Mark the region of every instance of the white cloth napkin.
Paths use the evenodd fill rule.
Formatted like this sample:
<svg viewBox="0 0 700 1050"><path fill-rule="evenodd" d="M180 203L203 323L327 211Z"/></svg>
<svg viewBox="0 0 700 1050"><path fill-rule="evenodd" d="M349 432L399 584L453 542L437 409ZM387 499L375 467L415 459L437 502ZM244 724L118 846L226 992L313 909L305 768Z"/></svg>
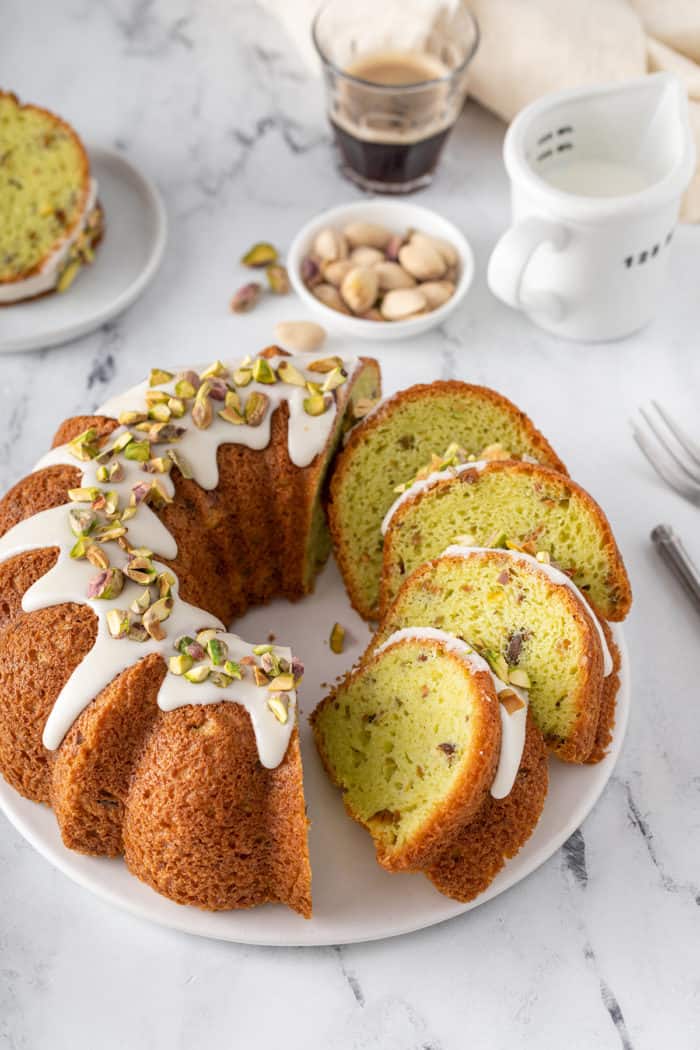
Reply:
<svg viewBox="0 0 700 1050"><path fill-rule="evenodd" d="M546 93L569 87L634 78L649 72L667 70L676 73L686 86L689 100L690 121L700 158L700 0L469 0L481 26L481 43L471 69L470 95L508 122L527 104ZM318 62L311 43L310 25L321 0L259 0L262 6L278 18L310 67L318 70ZM687 222L700 222L700 171L697 171L686 193L680 218Z"/></svg>
<svg viewBox="0 0 700 1050"><path fill-rule="evenodd" d="M565 0L470 0L482 28L482 42L472 67L471 95L508 122L528 103L544 94L564 88L637 77L647 72L664 70L677 73L688 91L690 119L700 158L700 0ZM700 174L697 170L684 198L681 217L685 222L700 222Z"/></svg>

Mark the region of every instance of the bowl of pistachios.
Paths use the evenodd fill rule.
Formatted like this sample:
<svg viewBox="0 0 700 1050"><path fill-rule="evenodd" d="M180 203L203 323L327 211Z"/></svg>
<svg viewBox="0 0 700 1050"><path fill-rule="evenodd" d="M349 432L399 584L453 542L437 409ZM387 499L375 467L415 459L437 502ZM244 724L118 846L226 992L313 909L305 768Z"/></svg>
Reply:
<svg viewBox="0 0 700 1050"><path fill-rule="evenodd" d="M416 335L442 323L466 297L474 275L474 257L467 239L454 224L430 209L405 201L363 201L335 207L318 215L298 232L288 254L289 279L296 293L327 328L370 340L397 340Z"/></svg>

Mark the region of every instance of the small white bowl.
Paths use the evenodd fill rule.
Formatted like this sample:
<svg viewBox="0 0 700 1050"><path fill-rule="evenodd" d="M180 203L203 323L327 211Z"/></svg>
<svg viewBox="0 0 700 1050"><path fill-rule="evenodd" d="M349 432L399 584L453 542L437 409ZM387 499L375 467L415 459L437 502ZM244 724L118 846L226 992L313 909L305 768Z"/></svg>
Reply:
<svg viewBox="0 0 700 1050"><path fill-rule="evenodd" d="M295 237L288 254L288 272L294 290L308 307L328 329L371 341L394 341L420 334L442 323L457 307L464 298L472 282L474 274L474 259L472 249L464 236L455 225L432 210L407 201L389 201L377 200L337 206L318 215L303 227ZM450 241L460 256L458 283L454 294L445 304L430 312L405 321L379 322L346 315L327 307L308 290L301 277L301 262L310 251L316 235L325 227L341 228L351 221L366 221L383 225L400 235L409 228Z"/></svg>

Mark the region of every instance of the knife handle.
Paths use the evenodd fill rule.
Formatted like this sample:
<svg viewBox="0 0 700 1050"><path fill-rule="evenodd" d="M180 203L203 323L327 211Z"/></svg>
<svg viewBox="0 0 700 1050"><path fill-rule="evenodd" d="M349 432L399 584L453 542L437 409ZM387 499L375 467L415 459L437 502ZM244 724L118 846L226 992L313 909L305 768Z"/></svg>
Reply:
<svg viewBox="0 0 700 1050"><path fill-rule="evenodd" d="M682 583L694 601L700 611L700 574L691 559L677 534L669 525L662 524L655 527L651 533L651 538L663 559Z"/></svg>

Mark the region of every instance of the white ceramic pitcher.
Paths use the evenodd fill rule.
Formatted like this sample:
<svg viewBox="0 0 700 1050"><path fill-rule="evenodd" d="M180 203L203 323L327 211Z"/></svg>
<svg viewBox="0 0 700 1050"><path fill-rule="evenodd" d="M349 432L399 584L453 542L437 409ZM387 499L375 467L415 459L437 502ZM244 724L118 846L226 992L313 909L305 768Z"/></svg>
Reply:
<svg viewBox="0 0 700 1050"><path fill-rule="evenodd" d="M638 329L653 317L665 274L670 245L682 197L694 170L695 152L688 121L687 100L679 80L671 74L661 73L624 83L568 91L544 97L524 109L511 124L504 142L504 161L511 181L513 224L496 245L489 262L488 283L493 293L512 307L523 310L538 325L565 338L586 341L618 339Z"/></svg>

